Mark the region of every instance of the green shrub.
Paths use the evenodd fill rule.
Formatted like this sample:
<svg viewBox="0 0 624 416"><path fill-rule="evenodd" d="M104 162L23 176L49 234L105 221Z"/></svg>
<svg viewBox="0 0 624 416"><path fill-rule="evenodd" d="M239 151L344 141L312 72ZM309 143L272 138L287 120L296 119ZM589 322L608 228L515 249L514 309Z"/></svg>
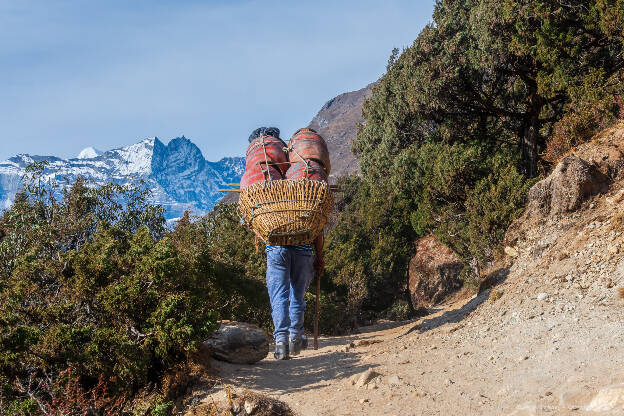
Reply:
<svg viewBox="0 0 624 416"><path fill-rule="evenodd" d="M345 304L345 320L350 321L361 321L386 309L393 303L394 299L404 293L406 267L413 251L414 233L407 218L406 199L380 186L373 186L356 177L343 179L340 184L345 193L344 197L348 202L338 201L337 206L343 211L336 213L336 218L327 234L325 242L326 280L332 283Z"/></svg>
<svg viewBox="0 0 624 416"><path fill-rule="evenodd" d="M170 401L169 402L159 403L157 405L153 406L151 413L152 416L165 416L169 415L171 410L173 407L174 403Z"/></svg>
<svg viewBox="0 0 624 416"><path fill-rule="evenodd" d="M394 321L404 321L409 319L412 317L413 313L410 303L403 299L397 299L390 308L387 309L383 314L386 319Z"/></svg>
<svg viewBox="0 0 624 416"><path fill-rule="evenodd" d="M433 232L468 264L475 256L484 264L492 260L508 226L522 211L527 193L534 180L528 181L518 170L517 158L503 148L496 150L476 143L460 144L432 143L409 149L401 158L401 174L396 182L403 193L413 196L414 206L410 219L415 232L421 236Z"/></svg>
<svg viewBox="0 0 624 416"><path fill-rule="evenodd" d="M344 309L344 304L339 301L336 293L327 293L322 291L319 300L319 333L324 334L333 334L331 335L346 333L354 328L356 323L345 320ZM305 327L308 331L312 332L314 328L315 302L316 302L315 286L313 285L305 295L306 305L307 303L304 320Z"/></svg>
<svg viewBox="0 0 624 416"><path fill-rule="evenodd" d="M40 182L35 173L25 192L18 196L14 205L0 217L0 226L6 233L0 244L0 401L6 414L28 414L63 408L62 413L80 413L90 406L99 412L111 411L122 399L151 383L157 383L161 375L195 349L216 327L219 297L214 295L219 268L210 256L209 249L205 244L194 245L201 230L182 220L173 232L166 233L161 209L146 203L147 193L139 189L113 186L89 187L80 180L59 200L54 185ZM63 374L71 374L69 381Z"/></svg>
<svg viewBox="0 0 624 416"><path fill-rule="evenodd" d="M386 316L406 298L408 264L413 253L414 241L418 238L433 233L456 252L466 265L461 276L466 283L473 285L472 269L469 265L475 256L485 265L495 258L507 227L522 211L527 193L534 180L528 180L518 171L519 159L505 147L494 148L480 142L458 143L431 142L409 147L396 156L385 170L387 176L382 182L356 178L344 179L340 184L346 194L337 202L338 212L328 234L325 252L328 278L335 284L345 307L345 317L357 321ZM409 313L400 313L405 318Z"/></svg>
<svg viewBox="0 0 624 416"><path fill-rule="evenodd" d="M507 229L513 220L517 218L523 211L527 193L532 185L536 183L537 179L528 180L520 174L514 165L509 163L505 157L497 156L489 160L491 167L491 173L478 181L468 194L466 200L466 211L468 240L463 243L468 256L476 257L484 264L493 259L501 250L500 244L503 240Z"/></svg>
<svg viewBox="0 0 624 416"><path fill-rule="evenodd" d="M202 237L210 256L214 261L217 278L214 292L218 299L218 310L220 319L236 320L253 323L272 332L271 308L265 282L266 264L265 245L261 242L255 242L254 234L240 223L240 219L235 204L219 204L211 213L195 224Z"/></svg>
<svg viewBox="0 0 624 416"><path fill-rule="evenodd" d="M603 69L593 69L583 80L583 84L572 88L572 100L567 106L567 110L560 120L554 125L552 137L549 138L544 155L544 160L554 165L576 146L588 140L617 120L618 111L623 110L616 104L624 90L624 78L617 74L606 81Z"/></svg>

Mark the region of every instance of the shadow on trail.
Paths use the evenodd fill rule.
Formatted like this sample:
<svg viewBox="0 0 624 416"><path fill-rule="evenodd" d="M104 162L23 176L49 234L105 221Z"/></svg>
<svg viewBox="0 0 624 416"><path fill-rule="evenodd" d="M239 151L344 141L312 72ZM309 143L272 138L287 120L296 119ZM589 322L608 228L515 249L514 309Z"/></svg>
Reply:
<svg viewBox="0 0 624 416"><path fill-rule="evenodd" d="M246 366L223 364L222 369L225 377L223 381L237 385L244 385L246 388L272 394L281 394L312 390L327 386L335 379L344 379L378 365L360 364L357 354L332 351L313 355L301 356L289 360L279 361L268 358L254 365ZM327 346L323 342L320 346Z"/></svg>
<svg viewBox="0 0 624 416"><path fill-rule="evenodd" d="M421 334L449 323L459 323L468 315L489 298L489 290L485 290L458 309L448 311L439 316L428 319L424 319L420 324L415 327Z"/></svg>
<svg viewBox="0 0 624 416"><path fill-rule="evenodd" d="M405 325L411 321L407 320L405 321L384 321L378 322L372 325L360 327L359 330L359 334L354 335L356 339L365 339L371 337L364 337L363 335L373 332L377 332L396 328Z"/></svg>
<svg viewBox="0 0 624 416"><path fill-rule="evenodd" d="M503 268L495 271L486 276L480 284L478 294L460 308L444 312L442 315L423 320L409 329L408 331L399 336L399 338L409 334L415 331L422 333L435 329L449 323L459 323L475 310L483 303L488 300L492 288L504 282L508 276L509 268Z"/></svg>
<svg viewBox="0 0 624 416"><path fill-rule="evenodd" d="M379 321L373 324L357 328L357 332L348 334L333 336L323 336L319 337L319 347L350 345L349 343L359 340L372 340L380 336L379 332L394 329L409 324L412 320L400 321ZM312 336L309 336L310 347L313 343L313 340Z"/></svg>

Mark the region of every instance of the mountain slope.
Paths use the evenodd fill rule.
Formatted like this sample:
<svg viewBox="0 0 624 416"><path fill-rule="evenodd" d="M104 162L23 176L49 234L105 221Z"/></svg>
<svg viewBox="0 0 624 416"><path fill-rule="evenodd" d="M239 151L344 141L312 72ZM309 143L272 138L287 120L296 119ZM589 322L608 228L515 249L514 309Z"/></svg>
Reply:
<svg viewBox="0 0 624 416"><path fill-rule="evenodd" d="M155 136L129 146L111 150L99 155L90 151L83 151L79 158L63 159L52 156L41 156L19 155L0 163L0 208L8 208L20 188L26 167L34 162L46 161L48 164L44 171L45 179L52 179L61 184L66 182L73 183L77 177L81 176L92 182L99 184L110 182L121 184L137 184L141 182L152 191L152 202L160 204L166 209L166 219L179 218L187 208L195 214L207 213L223 196L218 190L226 183L239 181L244 169L243 158L225 158L217 162L207 162L198 147L185 137L175 138L165 145Z"/></svg>
<svg viewBox="0 0 624 416"><path fill-rule="evenodd" d="M373 84L359 90L342 94L328 101L312 120L309 126L323 136L328 145L332 167L332 176L336 177L359 172L359 167L357 159L351 150L351 143L357 136L358 124L363 122L362 107L364 100L371 95Z"/></svg>

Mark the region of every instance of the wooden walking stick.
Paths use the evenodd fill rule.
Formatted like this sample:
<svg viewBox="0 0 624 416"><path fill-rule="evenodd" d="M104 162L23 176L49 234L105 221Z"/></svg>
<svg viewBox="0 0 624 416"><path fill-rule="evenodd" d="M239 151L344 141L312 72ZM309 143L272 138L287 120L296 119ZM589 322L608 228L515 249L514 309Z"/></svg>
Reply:
<svg viewBox="0 0 624 416"><path fill-rule="evenodd" d="M320 287L321 274L317 270L316 277L316 300L315 304L314 337L314 350L318 350L318 331L319 309Z"/></svg>

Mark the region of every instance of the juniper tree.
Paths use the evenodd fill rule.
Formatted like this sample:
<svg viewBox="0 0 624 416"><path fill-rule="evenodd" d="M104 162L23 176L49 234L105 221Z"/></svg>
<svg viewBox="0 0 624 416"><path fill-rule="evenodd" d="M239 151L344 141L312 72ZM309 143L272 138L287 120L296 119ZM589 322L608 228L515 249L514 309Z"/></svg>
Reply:
<svg viewBox="0 0 624 416"><path fill-rule="evenodd" d="M386 74L374 88L372 97L364 106L365 123L354 146L362 158L363 174L376 179L383 178L387 158L391 158L410 145L426 141L463 142L483 142L494 146L514 144L520 154L523 170L527 176L536 176L540 156L554 125L572 110L610 101L622 91L624 0L561 1L557 0L458 0L440 0L436 4L432 23L423 30L413 44L399 56L395 51L391 57ZM615 106L604 106L605 117L615 113Z"/></svg>

